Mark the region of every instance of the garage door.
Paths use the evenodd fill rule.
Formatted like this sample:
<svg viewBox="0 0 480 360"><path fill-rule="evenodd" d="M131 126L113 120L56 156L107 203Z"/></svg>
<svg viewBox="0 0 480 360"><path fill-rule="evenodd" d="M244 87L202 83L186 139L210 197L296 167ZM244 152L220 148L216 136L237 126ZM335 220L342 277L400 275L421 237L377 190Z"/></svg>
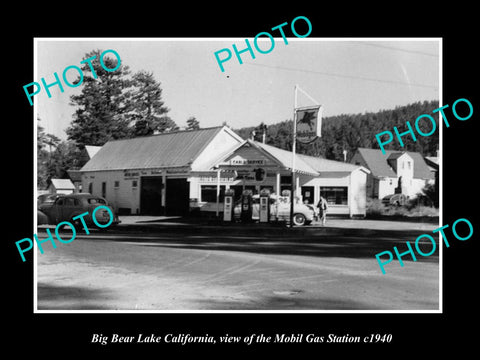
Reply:
<svg viewBox="0 0 480 360"><path fill-rule="evenodd" d="M187 215L189 210L189 184L186 179L167 179L166 182L167 183L166 190L166 215Z"/></svg>
<svg viewBox="0 0 480 360"><path fill-rule="evenodd" d="M140 202L140 210L141 214L146 215L163 215L163 210L161 204L161 199L162 177L141 177Z"/></svg>

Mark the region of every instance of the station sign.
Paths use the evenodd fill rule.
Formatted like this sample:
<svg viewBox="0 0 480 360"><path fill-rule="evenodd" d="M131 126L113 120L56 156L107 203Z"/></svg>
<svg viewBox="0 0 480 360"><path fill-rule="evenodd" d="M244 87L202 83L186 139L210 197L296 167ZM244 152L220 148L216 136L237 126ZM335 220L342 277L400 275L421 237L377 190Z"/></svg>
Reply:
<svg viewBox="0 0 480 360"><path fill-rule="evenodd" d="M237 155L231 159L227 162L228 165L239 166L254 166L263 165L267 164L265 159L247 159Z"/></svg>

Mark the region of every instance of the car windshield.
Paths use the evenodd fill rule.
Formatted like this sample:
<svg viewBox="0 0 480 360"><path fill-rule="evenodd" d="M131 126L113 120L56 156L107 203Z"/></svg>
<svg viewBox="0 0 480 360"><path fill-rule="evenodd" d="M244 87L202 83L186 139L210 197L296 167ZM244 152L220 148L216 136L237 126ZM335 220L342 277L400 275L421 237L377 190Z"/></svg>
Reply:
<svg viewBox="0 0 480 360"><path fill-rule="evenodd" d="M43 199L43 201L41 201L41 203L46 204L50 203L54 203L57 197L56 195L50 195Z"/></svg>
<svg viewBox="0 0 480 360"><path fill-rule="evenodd" d="M106 202L104 199L99 198L89 198L88 201L89 204L104 204L105 206Z"/></svg>

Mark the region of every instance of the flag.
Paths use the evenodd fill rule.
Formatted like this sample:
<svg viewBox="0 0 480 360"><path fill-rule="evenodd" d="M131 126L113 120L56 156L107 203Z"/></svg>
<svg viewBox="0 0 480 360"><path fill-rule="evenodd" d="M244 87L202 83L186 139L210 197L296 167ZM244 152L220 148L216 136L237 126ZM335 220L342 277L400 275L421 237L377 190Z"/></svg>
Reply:
<svg viewBox="0 0 480 360"><path fill-rule="evenodd" d="M321 137L322 109L321 105L316 105L318 106L313 106L295 109L296 115L296 138L298 142L306 144L313 142L317 137Z"/></svg>

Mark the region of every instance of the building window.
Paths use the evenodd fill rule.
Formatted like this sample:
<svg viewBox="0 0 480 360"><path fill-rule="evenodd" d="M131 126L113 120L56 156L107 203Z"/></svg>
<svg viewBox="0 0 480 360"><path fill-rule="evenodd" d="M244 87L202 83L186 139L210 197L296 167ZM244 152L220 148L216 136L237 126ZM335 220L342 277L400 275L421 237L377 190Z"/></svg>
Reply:
<svg viewBox="0 0 480 360"><path fill-rule="evenodd" d="M136 180L132 180L132 188L137 188L138 186L138 181Z"/></svg>
<svg viewBox="0 0 480 360"><path fill-rule="evenodd" d="M104 199L106 196L106 182L102 182L102 195L101 195Z"/></svg>
<svg viewBox="0 0 480 360"><path fill-rule="evenodd" d="M301 189L301 193L303 202L309 204L314 204L314 187L312 186L302 186Z"/></svg>
<svg viewBox="0 0 480 360"><path fill-rule="evenodd" d="M114 181L114 188L119 188L119 181Z"/></svg>
<svg viewBox="0 0 480 360"><path fill-rule="evenodd" d="M408 161L408 169L411 169L411 163L412 162Z"/></svg>
<svg viewBox="0 0 480 360"><path fill-rule="evenodd" d="M88 188L88 193L93 194L93 183L91 183L93 182L89 183Z"/></svg>
<svg viewBox="0 0 480 360"><path fill-rule="evenodd" d="M292 180L292 176L290 175L286 175L288 176L281 176L280 179L280 183L283 185L291 184Z"/></svg>
<svg viewBox="0 0 480 360"><path fill-rule="evenodd" d="M200 201L205 202L216 202L217 200L217 186L215 185L202 185L201 188L201 196ZM220 187L219 202L224 202L225 187L226 186L222 185Z"/></svg>
<svg viewBox="0 0 480 360"><path fill-rule="evenodd" d="M320 190L320 195L326 199L328 204L331 205L348 205L348 187L321 187Z"/></svg>

